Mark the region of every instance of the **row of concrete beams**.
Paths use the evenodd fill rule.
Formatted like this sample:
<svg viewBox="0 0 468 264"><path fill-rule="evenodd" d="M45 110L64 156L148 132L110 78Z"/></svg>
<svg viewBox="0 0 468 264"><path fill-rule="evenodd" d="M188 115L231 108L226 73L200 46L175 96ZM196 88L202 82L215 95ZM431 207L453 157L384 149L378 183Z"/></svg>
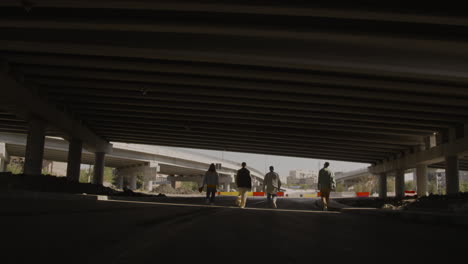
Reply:
<svg viewBox="0 0 468 264"><path fill-rule="evenodd" d="M291 8L292 3L275 6L252 2L247 6L225 3L207 4L180 2L169 4L156 1L133 3L122 1L114 9L124 9L117 18L101 1L79 3L73 0L60 5L53 1L40 1L34 16L6 14L0 24L5 31L1 46L18 70L26 73L26 80L38 85L41 92L55 103L71 108L101 134L109 135L113 140L213 148L323 158L330 158L373 163L420 145L423 137L466 122L466 91L455 84L466 83L464 43L445 38L427 38L418 31L409 38L400 32L416 27L430 27L433 34L443 34L447 31L434 29L433 24L464 26L463 19L445 16L376 11L372 16L367 9L327 9L305 6ZM346 25L346 31L320 32L321 23L313 23L315 31L290 25L292 17L331 17ZM207 16L218 13L250 15L249 22L260 14L269 16L247 26L238 23L237 17L226 15L216 27L203 25ZM138 14L151 18L155 14L141 10L190 12L172 24L163 13L158 19L126 20L126 16ZM380 27L380 35L350 31L350 21L371 22L354 28L363 32L381 22L396 22L398 30ZM65 20L56 15L72 11L99 9L92 22L72 15ZM278 28L273 21L282 16L288 17L285 29ZM49 41L57 34L64 35L60 42ZM173 40L190 40L190 50L186 49L185 42ZM327 129L306 129L318 124ZM235 122L250 129L235 128ZM203 116L210 122L198 123ZM337 25L323 20L323 25ZM345 74L334 76L324 72ZM405 28L400 22L412 24ZM430 57L436 64L426 62ZM7 2L2 6L15 6ZM302 133L295 131L296 126Z"/></svg>
<svg viewBox="0 0 468 264"><path fill-rule="evenodd" d="M15 114L24 120L28 120L28 134L25 157L24 174L31 175L37 175L41 174L45 139L47 126L52 126L61 129L69 141L69 149L67 173L68 179L75 182L79 180L82 148L84 143L88 150L95 152L94 183L103 184L104 162L104 155L111 152L112 146L109 142L97 135L85 126L65 113L60 111L45 101L38 95L10 76L9 67L8 63L2 62L0 74L0 88L2 95L1 103L3 108Z"/></svg>
<svg viewBox="0 0 468 264"><path fill-rule="evenodd" d="M395 188L397 197L404 197L404 178L405 170L412 169L416 170L417 193L419 197L427 195L427 171L428 165L445 162L446 188L447 194L455 194L459 192L459 159L468 156L468 125L465 125L463 134L451 129L448 134L447 137L443 138L439 145L436 145L436 141L431 139L425 147L416 150L412 153L407 152L394 159L386 160L374 166L369 167L369 171L374 174L378 175L379 179L379 193L380 197L385 198L387 191L386 181L388 174L395 174Z"/></svg>
<svg viewBox="0 0 468 264"><path fill-rule="evenodd" d="M315 16L331 18L337 18L372 20L395 22L408 22L459 25L468 25L468 19L460 16L446 16L434 14L414 14L407 12L403 12L396 7L391 12L376 5L372 8L364 9L360 9L362 4L358 3L351 8L348 5L341 8L331 8L328 4L312 3L305 6L298 6L297 1L291 1L283 3L270 3L267 5L262 4L263 2L252 1L247 5L233 1L208 2L178 1L146 1L142 0L136 1L121 0L111 4L113 9L140 10L186 11L197 12L216 12L246 14L265 15L279 15L295 17L298 16ZM105 10L110 8L108 1L86 1L70 0L66 1L46 0L42 0L34 2L19 2L15 0L5 0L0 3L0 7L17 7L21 6L26 9L31 8L45 7L52 8L66 8L101 9ZM437 5L435 10L444 10L448 7ZM414 10L420 10L419 5L417 8L413 7ZM405 11L412 7L406 7Z"/></svg>

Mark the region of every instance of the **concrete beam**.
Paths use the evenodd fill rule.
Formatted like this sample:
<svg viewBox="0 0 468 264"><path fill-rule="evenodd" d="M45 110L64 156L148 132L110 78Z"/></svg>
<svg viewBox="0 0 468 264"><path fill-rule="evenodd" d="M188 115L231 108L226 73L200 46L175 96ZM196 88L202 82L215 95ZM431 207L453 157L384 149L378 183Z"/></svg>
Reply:
<svg viewBox="0 0 468 264"><path fill-rule="evenodd" d="M414 84L410 83L403 83L398 87L393 87L392 91L385 89L376 89L377 85L373 86L373 90L364 89L356 84L352 90L347 87L352 86L352 79L347 83L331 83L333 79L342 79L342 77L317 77L316 83L304 84L300 83L296 80L285 84L267 80L259 81L255 79L233 80L231 75L229 79L217 77L206 77L186 75L149 73L122 72L116 73L104 70L97 71L93 70L57 67L19 65L17 68L29 75L55 77L92 78L98 80L134 82L142 82L138 86L120 83L108 84L101 82L88 86L94 88L107 88L125 90L145 89L150 91L158 92L171 91L184 94L193 93L201 95L213 95L212 89L217 87L217 95L233 97L264 98L267 90L269 99L286 100L297 102L309 102L317 97L322 101L333 101L333 97L348 97L363 100L371 100L366 103L372 105L372 101L385 99L390 101L429 104L433 106L443 105L458 106L466 106L468 100L455 96L442 98L436 94L428 95L406 94L406 90ZM286 97L276 93L285 91L293 93ZM319 82L320 79L328 79L326 86ZM249 93L240 93L239 90L245 90ZM330 97L325 100L321 96ZM222 90L218 88L231 88ZM178 89L172 89L175 85ZM335 87L330 87L330 83Z"/></svg>
<svg viewBox="0 0 468 264"><path fill-rule="evenodd" d="M307 151L316 153L317 155L321 154L326 155L334 154L352 157L369 158L375 159L384 158L386 153L371 152L367 152L364 150L348 150L333 146L320 148L316 146L315 147L309 144L301 147L297 144L291 145L287 144L287 146L282 146L272 145L272 148L275 148L279 150L291 150L307 152ZM185 138L174 139L173 137L159 137L155 136L143 139L149 141L161 142L159 144L172 142L189 143L208 144L223 145L227 147L232 147L234 146L250 148L260 148L268 146L270 145L266 143L256 143L246 142L235 138L231 139L227 138L215 140L205 139L197 139L191 138L189 135ZM127 142L133 140L131 139L141 140L141 136L130 136L121 135L114 138L120 141ZM310 150L314 148L314 151Z"/></svg>
<svg viewBox="0 0 468 264"><path fill-rule="evenodd" d="M272 74L272 70L254 69L244 69L237 67L230 67L226 65L222 68L205 64L194 65L181 63L168 64L155 60L149 62L136 60L130 61L121 61L103 58L87 58L71 56L28 54L3 54L3 56L13 63L25 65L36 65L62 67L75 67L93 69L107 69L123 71L144 72L152 72L159 75L166 73L212 77L222 77L257 80L280 81L286 81L298 83L317 85L321 84L347 86L353 86L363 88L370 88L379 91L392 91L400 89L407 92L419 92L439 95L442 88L446 95L463 96L467 95L468 91L460 87L444 86L443 87L435 84L421 84L404 82L392 77L411 77L412 80L429 81L446 81L446 77L414 73L410 75L400 72L396 74L395 69L392 71L377 71L370 72L356 69L339 67L335 68L328 66L319 65L311 70L316 70L305 73L299 72L286 72L278 70ZM358 75L375 76L382 76L389 77L390 81L379 79L375 79L341 76L339 78L315 73L324 68L331 72L338 72L353 73ZM463 79L458 78L457 82L463 83ZM468 84L468 80L464 81Z"/></svg>
<svg viewBox="0 0 468 264"><path fill-rule="evenodd" d="M90 130L78 121L73 119L66 114L60 111L45 101L8 75L7 71L0 72L0 91L2 94L1 104L16 113L20 113L23 115L28 115L33 112L35 116L42 119L50 125L58 128L73 137L81 139L85 145L87 149L100 151L110 153L112 149L112 145L108 142L95 134ZM29 116L22 116L25 120L29 119Z"/></svg>
<svg viewBox="0 0 468 264"><path fill-rule="evenodd" d="M219 98L215 100L209 100L203 99L202 102L180 98L176 98L184 102L175 107L173 98L161 98L155 97L150 100L143 98L138 99L118 97L118 105L125 107L153 107L156 105L160 107L166 106L170 108L176 107L180 109L213 109L213 107L222 111L255 113L285 115L302 116L307 117L312 112L321 112L334 114L361 115L371 116L381 118L383 123L386 117L396 118L407 117L408 115L413 119L425 120L432 124L440 122L442 126L448 122L466 122L466 117L459 114L447 114L435 113L413 112L394 110L376 109L363 106L357 107L342 106L338 105L310 104L305 105L301 104L284 104L286 103L273 104L269 103L260 105L258 101L254 103L229 100L225 100L220 103ZM66 102L75 105L117 105L114 98L109 98L110 94L99 96L89 96L82 98L76 96L78 93L68 95L63 93L58 94L49 94L48 97L58 102L66 100Z"/></svg>
<svg viewBox="0 0 468 264"><path fill-rule="evenodd" d="M372 92L365 90L343 88L331 88L314 85L303 85L291 83L287 84L249 82L245 80L232 80L181 76L177 77L157 76L153 74L102 71L35 67L21 66L20 69L26 74L52 77L91 78L101 80L153 83L158 83L158 85L146 85L146 89L150 92L144 97L151 97L151 91L198 96L196 97L213 96L213 88L216 87L216 96L231 98L243 98L251 100L255 99L262 100L266 98L270 100L287 101L298 103L316 103L358 107L364 105L371 108L443 113L457 114L461 113L456 111L456 107L466 107L468 100L457 98L444 99L436 96L410 95L402 92L397 95L391 92ZM123 95L138 95L133 92L118 91ZM295 92L286 97L278 92ZM93 90L97 95L106 91ZM138 88L142 89L143 84L139 84ZM164 94L159 93L156 95L164 97ZM450 105L451 107L444 107L440 105ZM249 90L244 93L238 90ZM231 88L229 89L218 89L220 88ZM431 104L430 107L424 104ZM86 91L82 89L78 91Z"/></svg>
<svg viewBox="0 0 468 264"><path fill-rule="evenodd" d="M355 60L356 56L352 58L345 58L343 54L324 54L319 51L316 53L312 54L310 48L308 52L309 58L294 58L289 54L276 54L278 58L273 58L257 53L241 55L237 52L236 54L231 54L218 52L169 50L167 48L147 47L136 48L119 46L115 44L107 46L101 44L86 44L62 43L39 41L0 40L0 45L4 51L35 52L54 54L68 54L98 56L156 59L176 61L191 61L196 62L219 63L227 65L246 65L270 67L277 65L283 68L296 69L317 69L317 63L325 67L331 63L337 66L362 69L385 69L400 72L404 69L404 71L442 75L463 74L464 69L466 72L466 64L462 63L463 59L459 56L447 56L447 54L436 58L433 56L430 58L440 62L437 67L422 60L413 58L406 53L406 57L392 56L387 55L385 59L381 57L372 56L360 57L359 61ZM442 69L440 65L450 66L450 69ZM457 52L464 52L463 47Z"/></svg>
<svg viewBox="0 0 468 264"><path fill-rule="evenodd" d="M0 20L0 27L26 29L30 28L41 29L87 30L100 31L130 31L154 33L171 33L194 34L208 34L247 37L259 37L289 39L312 40L323 40L343 42L358 44L364 43L379 46L386 46L392 43L393 47L408 48L412 45L431 50L438 50L442 48L448 50L460 48L457 42L446 40L432 40L429 42L423 39L408 38L395 36L392 37L380 35L374 35L369 38L369 34L361 33L348 34L337 32L325 32L318 30L314 31L313 29L305 30L278 29L277 27L259 26L252 25L244 26L222 25L221 23L214 25L208 25L200 23L187 24L179 23L159 23L155 22L151 23L139 23L135 21L109 20L100 23L96 21L76 20L74 21L69 19L61 21L59 20L35 19L19 19L9 18Z"/></svg>
<svg viewBox="0 0 468 264"><path fill-rule="evenodd" d="M328 138L360 141L365 142L382 143L406 145L412 146L425 143L420 135L386 135L372 134L372 131L364 130L350 131L345 129L346 133L342 133L342 131L330 131L326 129L316 128L303 129L299 131L293 128L289 128L275 127L274 123L269 126L240 126L229 123L224 123L221 125L217 123L210 123L210 121L188 122L166 120L158 118L148 118L135 120L130 118L123 118L119 119L115 117L106 117L105 121L101 118L94 118L90 115L88 119L89 124L117 124L124 125L133 124L141 126L144 125L146 130L156 129L160 129L164 127L178 129L184 128L190 130L205 131L207 130L220 132L235 131L246 133L280 135L284 135L302 137L311 137ZM148 127L148 123L157 124L155 127Z"/></svg>
<svg viewBox="0 0 468 264"><path fill-rule="evenodd" d="M221 117L203 120L206 123L215 126L224 127L225 125L236 124L240 126L253 126L276 127L280 129L294 129L311 130L311 128L318 127L323 131L335 131L355 133L365 133L371 135L407 136L414 139L426 134L431 134L430 130L416 132L412 130L396 128L392 128L389 126L375 125L375 126L363 124L355 123L347 125L335 122L323 121L325 122L316 121L315 126L308 124L302 124L291 122L278 120L274 122L255 120L250 120L247 118L232 119ZM177 115L169 114L152 117L148 115L137 115L125 113L120 114L116 113L95 113L88 112L86 113L79 113L81 117L87 120L91 123L94 121L104 120L108 123L116 122L122 124L128 121L133 124L149 124L146 122L153 122L159 126L183 126L188 123L199 123L200 118L187 115Z"/></svg>
<svg viewBox="0 0 468 264"><path fill-rule="evenodd" d="M219 109L218 113L221 113L223 117L235 119L241 117L247 117L253 120L273 121L274 120L302 123L313 123L315 119L320 120L328 120L329 122L360 123L387 126L393 126L397 128L404 128L411 131L426 131L428 130L435 131L440 128L449 128L454 122L438 122L434 125L434 121L430 121L414 119L412 117L396 118L391 117L381 118L373 116L358 114L353 115L344 113L340 114L309 111L283 111L264 109L265 113L258 111L253 111L251 108L247 109L238 109L236 112L234 109L224 108ZM70 105L79 112L98 112L105 111L111 113L119 112L124 112L128 114L173 114L188 115L200 117L214 117L214 113L207 108L190 105L174 105L165 107L167 103L161 102L156 106L151 107L118 105L108 104L97 104L90 102L84 104L70 102ZM33 82L36 83L35 79L28 78ZM248 117L243 113L249 113Z"/></svg>
<svg viewBox="0 0 468 264"><path fill-rule="evenodd" d="M320 17L379 21L440 24L461 26L468 25L468 19L463 17L436 15L431 15L398 11L390 12L384 9L361 10L357 9L333 8L306 6L300 7L286 4L275 6L270 5L250 4L236 4L217 2L202 2L198 3L190 2L182 2L176 1L172 2L162 1L131 1L130 0L113 3L112 8L118 9L137 10L146 10L192 12L208 12L238 14L266 15L283 16ZM43 0L39 3L41 7L65 8L75 8L108 9L110 4L106 1L65 1ZM3 7L18 7L19 3L15 0L3 0L0 4Z"/></svg>
<svg viewBox="0 0 468 264"><path fill-rule="evenodd" d="M337 153L331 154L314 153L309 150L306 152L293 149L279 149L275 146L269 147L254 147L246 145L241 146L222 143L217 144L213 143L209 144L205 143L189 142L182 142L179 140L168 140L164 141L157 141L157 144L164 146L197 148L213 150L220 150L238 152L245 152L257 154L282 155L283 156L299 157L310 158L325 159L363 163L372 163L377 161L373 159L357 157L352 155L336 154ZM124 137L120 138L115 138L116 141L144 144L153 143L150 141L139 138L127 138Z"/></svg>
<svg viewBox="0 0 468 264"><path fill-rule="evenodd" d="M398 159L388 161L384 161L381 163L368 168L373 173L377 173L393 171L400 170L404 170L413 168L419 165L427 165L444 161L446 156L462 156L468 154L468 138L462 138L454 140L452 143L447 143L428 149L415 153L404 156Z"/></svg>

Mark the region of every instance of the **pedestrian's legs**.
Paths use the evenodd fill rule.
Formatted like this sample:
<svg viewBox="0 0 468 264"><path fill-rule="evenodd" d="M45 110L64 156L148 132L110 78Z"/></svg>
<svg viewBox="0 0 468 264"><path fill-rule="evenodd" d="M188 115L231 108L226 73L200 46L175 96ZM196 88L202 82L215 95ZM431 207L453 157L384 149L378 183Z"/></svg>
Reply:
<svg viewBox="0 0 468 264"><path fill-rule="evenodd" d="M240 188L240 207L243 208L246 206L247 195L248 189L246 188Z"/></svg>
<svg viewBox="0 0 468 264"><path fill-rule="evenodd" d="M271 205L272 200L271 202L272 198L272 197L270 193L267 193L267 206L270 207Z"/></svg>
<svg viewBox="0 0 468 264"><path fill-rule="evenodd" d="M272 202L273 208L277 208L277 203L276 205L277 198L277 194L272 194L273 198L272 197Z"/></svg>
<svg viewBox="0 0 468 264"><path fill-rule="evenodd" d="M236 206L240 206L241 204L241 197L242 193L241 189L243 188L239 188L238 195L236 201Z"/></svg>
<svg viewBox="0 0 468 264"><path fill-rule="evenodd" d="M325 188L320 190L321 193L322 207L323 210L328 210L328 206L330 191L330 189Z"/></svg>
<svg viewBox="0 0 468 264"><path fill-rule="evenodd" d="M210 192L210 188L207 188L206 193L206 203L209 203Z"/></svg>
<svg viewBox="0 0 468 264"><path fill-rule="evenodd" d="M211 190L211 197L210 202L213 203L214 203L215 199L215 195L216 191L215 189L213 190Z"/></svg>

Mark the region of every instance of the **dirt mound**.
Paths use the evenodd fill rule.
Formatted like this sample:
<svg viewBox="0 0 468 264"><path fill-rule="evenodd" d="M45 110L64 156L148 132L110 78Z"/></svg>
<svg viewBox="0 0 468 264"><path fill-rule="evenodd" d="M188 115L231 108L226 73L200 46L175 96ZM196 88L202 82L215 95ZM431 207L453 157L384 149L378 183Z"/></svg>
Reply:
<svg viewBox="0 0 468 264"><path fill-rule="evenodd" d="M66 179L66 177L58 177L50 175L27 175L21 174L1 173L0 182L0 189L15 190L23 190L45 192L70 193L78 194L83 193L99 195L120 196L131 196L152 197L156 196L142 193L134 192L130 190L119 191L112 188L90 183L85 183L71 182Z"/></svg>

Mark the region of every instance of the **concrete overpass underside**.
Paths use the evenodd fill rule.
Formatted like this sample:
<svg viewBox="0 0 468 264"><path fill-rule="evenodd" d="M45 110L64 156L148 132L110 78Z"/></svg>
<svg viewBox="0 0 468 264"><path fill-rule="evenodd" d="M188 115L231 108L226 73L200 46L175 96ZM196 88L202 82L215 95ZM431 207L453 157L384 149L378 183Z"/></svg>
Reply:
<svg viewBox="0 0 468 264"><path fill-rule="evenodd" d="M316 1L309 3L302 1L252 1L240 3L233 1L152 1L54 0L20 1L5 0L0 2L0 56L3 60L0 80L4 111L0 115L0 131L27 133L29 117L36 115L47 121L46 134L66 137L71 134L92 146L108 147L105 142L125 142L291 156L368 163L376 174L442 162L447 157L464 157L468 148L467 130L468 114L468 56L467 33L468 19L463 11L451 6L406 4L402 7L381 3L356 2L351 5L344 1ZM31 106L30 101L52 107L70 122L55 122L50 113ZM79 124L79 133L71 129L69 124Z"/></svg>

